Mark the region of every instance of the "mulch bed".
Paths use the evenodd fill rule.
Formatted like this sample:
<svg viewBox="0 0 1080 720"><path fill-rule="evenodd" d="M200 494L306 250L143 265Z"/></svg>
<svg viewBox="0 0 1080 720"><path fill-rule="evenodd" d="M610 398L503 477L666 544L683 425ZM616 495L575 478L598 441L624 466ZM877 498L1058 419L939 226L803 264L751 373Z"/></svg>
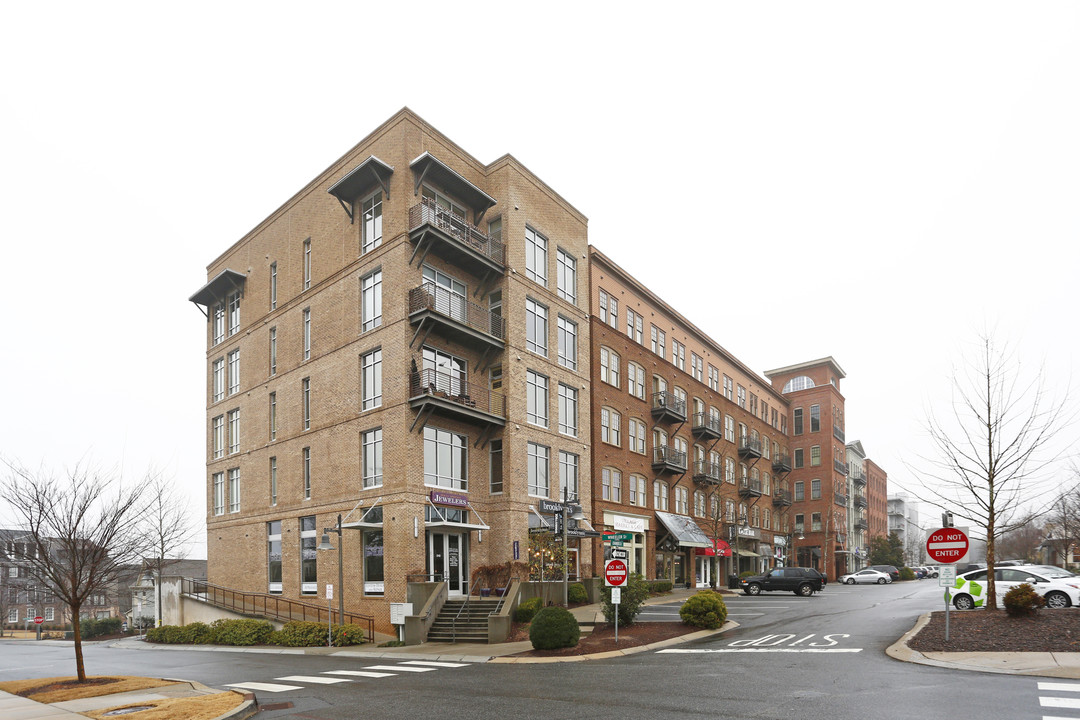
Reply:
<svg viewBox="0 0 1080 720"><path fill-rule="evenodd" d="M620 626L618 633L618 643L615 642L615 629L613 625L598 625L590 632L582 634L577 647L550 650L530 650L516 654L525 657L551 657L574 656L620 650L649 644L695 632L702 629L679 622L637 622L630 626ZM515 625L510 640L528 640L528 625Z"/></svg>
<svg viewBox="0 0 1080 720"><path fill-rule="evenodd" d="M74 687L83 687L113 684L119 682L119 678L109 677L88 677L85 682L80 682L76 679L62 681L44 685L32 687L18 692L16 694L23 697L29 697L36 694L66 689Z"/></svg>
<svg viewBox="0 0 1080 720"><path fill-rule="evenodd" d="M945 611L933 612L929 623L914 637L908 641L908 647L919 652L1080 652L1080 609L1041 610L1031 617L1012 617L1002 610L993 611L981 610L950 612L950 641L945 641Z"/></svg>

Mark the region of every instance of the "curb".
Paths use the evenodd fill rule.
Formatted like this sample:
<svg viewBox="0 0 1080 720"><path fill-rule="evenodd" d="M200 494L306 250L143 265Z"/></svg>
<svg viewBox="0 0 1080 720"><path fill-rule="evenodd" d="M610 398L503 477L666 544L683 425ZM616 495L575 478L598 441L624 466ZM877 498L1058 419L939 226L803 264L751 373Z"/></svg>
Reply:
<svg viewBox="0 0 1080 720"><path fill-rule="evenodd" d="M697 631L673 638L649 644L618 650L583 655L542 657L499 656L492 658L489 662L494 663L517 664L554 663L563 662L580 662L592 660L617 658L676 645L717 635L740 626L734 621L725 621L724 625L719 629Z"/></svg>

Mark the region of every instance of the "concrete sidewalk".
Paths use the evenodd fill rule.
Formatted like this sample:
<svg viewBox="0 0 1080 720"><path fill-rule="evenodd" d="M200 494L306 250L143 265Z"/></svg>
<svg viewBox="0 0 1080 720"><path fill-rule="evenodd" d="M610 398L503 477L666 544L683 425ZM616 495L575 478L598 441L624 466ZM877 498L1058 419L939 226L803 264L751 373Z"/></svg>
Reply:
<svg viewBox="0 0 1080 720"><path fill-rule="evenodd" d="M7 720L85 720L83 713L107 708L171 698L195 697L223 692L195 682L177 681L179 684L47 704L0 691L0 718ZM254 697L250 696L228 716L229 720L244 720L257 712Z"/></svg>

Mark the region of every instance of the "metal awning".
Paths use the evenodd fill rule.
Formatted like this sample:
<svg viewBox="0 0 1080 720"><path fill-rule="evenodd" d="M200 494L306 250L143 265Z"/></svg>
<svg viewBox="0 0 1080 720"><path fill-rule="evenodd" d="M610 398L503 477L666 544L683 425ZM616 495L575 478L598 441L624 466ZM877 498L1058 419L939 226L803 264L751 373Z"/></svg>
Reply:
<svg viewBox="0 0 1080 720"><path fill-rule="evenodd" d="M473 224L477 224L487 210L496 204L496 200L431 154L426 151L410 163L410 167L416 175L414 195L419 194L420 188L424 180L429 178L469 206L474 212Z"/></svg>
<svg viewBox="0 0 1080 720"><path fill-rule="evenodd" d="M668 531L677 541L681 547L709 548L713 547L713 543L699 527L693 519L687 516L657 511L655 514Z"/></svg>
<svg viewBox="0 0 1080 720"><path fill-rule="evenodd" d="M365 510L357 521L349 522L342 522L342 529L349 529L382 528L383 524L382 520L375 521L374 517L369 517L374 510L379 507L382 499L381 496L374 501L370 507ZM346 517L345 520L363 504L364 500L360 500L354 507Z"/></svg>
<svg viewBox="0 0 1080 720"><path fill-rule="evenodd" d="M441 520L427 521L424 523L426 528L439 527L448 527L473 530L488 530L491 528L485 524L475 508L471 503L467 503L468 510L474 514L479 522L475 523L460 523L447 520L444 512L434 503L428 497L427 501Z"/></svg>
<svg viewBox="0 0 1080 720"><path fill-rule="evenodd" d="M233 292L243 292L247 275L227 268L216 276L189 298L189 301L207 308L216 303L223 301L227 295Z"/></svg>
<svg viewBox="0 0 1080 720"><path fill-rule="evenodd" d="M328 193L336 198L353 220L353 204L375 186L380 187L388 200L390 196L389 178L394 171L393 167L382 161L372 154L365 160L328 188Z"/></svg>

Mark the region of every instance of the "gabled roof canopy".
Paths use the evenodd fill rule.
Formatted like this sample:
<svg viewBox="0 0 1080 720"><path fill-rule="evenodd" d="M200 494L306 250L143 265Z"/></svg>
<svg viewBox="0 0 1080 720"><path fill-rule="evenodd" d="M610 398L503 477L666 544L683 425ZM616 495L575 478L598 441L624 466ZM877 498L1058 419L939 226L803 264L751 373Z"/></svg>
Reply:
<svg viewBox="0 0 1080 720"><path fill-rule="evenodd" d="M425 179L430 179L448 192L468 205L473 211L478 220L488 209L496 204L496 200L428 152L425 152L410 163L410 167L416 175L414 195L419 193L421 185Z"/></svg>
<svg viewBox="0 0 1080 720"><path fill-rule="evenodd" d="M212 305L225 299L228 294L234 292L242 292L246 279L246 274L227 269L220 273L188 299L198 305L208 308Z"/></svg>

